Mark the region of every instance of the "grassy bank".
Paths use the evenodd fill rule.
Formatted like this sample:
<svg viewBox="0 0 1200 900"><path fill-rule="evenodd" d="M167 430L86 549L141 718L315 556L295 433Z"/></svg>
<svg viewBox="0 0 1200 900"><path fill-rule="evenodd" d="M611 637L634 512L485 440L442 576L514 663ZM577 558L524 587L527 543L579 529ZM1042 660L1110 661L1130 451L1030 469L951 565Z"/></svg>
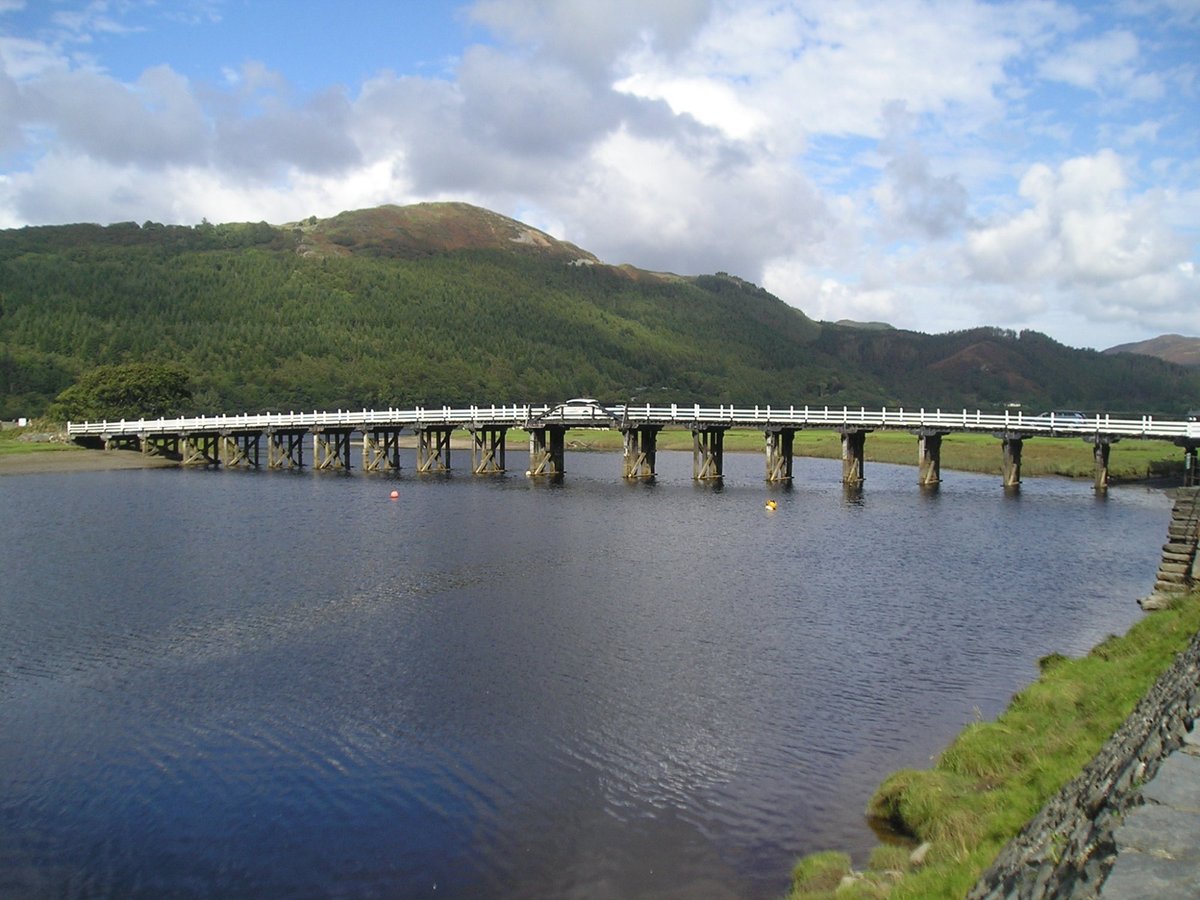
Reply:
<svg viewBox="0 0 1200 900"><path fill-rule="evenodd" d="M46 440L31 440L30 435L52 433L58 429L54 426L49 426L43 429L36 426L20 428L7 426L0 429L0 456L7 455L39 453L80 451L82 448L72 443Z"/></svg>
<svg viewBox="0 0 1200 900"><path fill-rule="evenodd" d="M962 898L1002 848L1057 790L1076 775L1127 717L1132 708L1200 628L1200 593L1179 600L1168 610L1147 615L1121 637L1110 636L1084 657L1072 660L1055 654L1040 661L1040 678L1014 696L1008 708L993 722L976 722L965 728L929 770L900 770L887 778L871 800L866 814L889 823L893 829L928 845L922 864L911 864L908 851L882 846L873 854L867 871L843 882L851 869L849 856L832 851L803 858L793 870L792 900L823 898Z"/></svg>

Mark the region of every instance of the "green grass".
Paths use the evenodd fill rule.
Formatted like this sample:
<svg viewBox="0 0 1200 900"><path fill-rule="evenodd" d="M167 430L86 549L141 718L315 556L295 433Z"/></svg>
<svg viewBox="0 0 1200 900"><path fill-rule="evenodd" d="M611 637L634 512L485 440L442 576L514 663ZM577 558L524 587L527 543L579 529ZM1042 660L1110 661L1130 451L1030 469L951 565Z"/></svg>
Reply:
<svg viewBox="0 0 1200 900"><path fill-rule="evenodd" d="M0 456L34 453L57 452L69 452L81 450L80 446L70 443L63 443L44 441L36 441L23 440L21 436L32 433L42 433L56 430L55 427L40 428L36 426L21 428L6 428L0 429Z"/></svg>
<svg viewBox="0 0 1200 900"><path fill-rule="evenodd" d="M1068 438L1037 438L1025 441L1022 456L1022 476L1029 477L1053 475L1077 478L1092 478L1094 474L1093 448L1090 442ZM1182 471L1182 451L1167 441L1127 440L1113 445L1108 462L1112 480L1138 480ZM988 434L951 434L942 439L941 465L944 470L957 470L1000 475L1002 454L1000 441ZM868 435L865 448L867 461L911 465L917 465L917 439L907 432L879 431ZM841 457L841 440L837 432L805 429L796 432L793 451L795 456L837 459ZM603 430L572 430L567 435L569 449L620 450L623 442L619 432ZM764 436L760 431L735 429L725 433L724 448L730 452L763 452ZM692 450L692 435L687 430L663 430L658 436L658 450Z"/></svg>
<svg viewBox="0 0 1200 900"><path fill-rule="evenodd" d="M1200 628L1200 593L1177 601L1170 609L1145 616L1122 637L1111 636L1082 658L1068 659L1056 654L1043 660L1039 679L1013 697L1008 708L994 721L969 724L928 770L900 770L887 778L871 800L866 813L916 840L932 844L924 865L903 875L888 892L880 894L837 894L841 896L886 896L892 898L962 898L1002 848L1057 790L1077 774L1127 717L1132 708ZM863 881L874 890L887 883L880 869L894 867L874 860ZM819 897L794 878L792 900ZM807 871L802 860L795 871Z"/></svg>

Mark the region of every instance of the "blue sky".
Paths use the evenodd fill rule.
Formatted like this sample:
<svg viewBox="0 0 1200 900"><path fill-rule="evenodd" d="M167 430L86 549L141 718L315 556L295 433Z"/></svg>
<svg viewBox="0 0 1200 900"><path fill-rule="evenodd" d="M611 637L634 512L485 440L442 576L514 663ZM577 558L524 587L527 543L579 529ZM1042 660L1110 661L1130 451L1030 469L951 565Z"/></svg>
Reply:
<svg viewBox="0 0 1200 900"><path fill-rule="evenodd" d="M1040 330L1069 345L1101 348L1164 333L1200 334L1200 115L1200 1L1128 0L1103 4L1041 0L503 0L332 3L315 0L0 0L0 227L87 221L290 221L387 203L462 199L520 219L614 262L689 274L726 270L762 285L816 319L880 321L931 333L985 325Z"/></svg>

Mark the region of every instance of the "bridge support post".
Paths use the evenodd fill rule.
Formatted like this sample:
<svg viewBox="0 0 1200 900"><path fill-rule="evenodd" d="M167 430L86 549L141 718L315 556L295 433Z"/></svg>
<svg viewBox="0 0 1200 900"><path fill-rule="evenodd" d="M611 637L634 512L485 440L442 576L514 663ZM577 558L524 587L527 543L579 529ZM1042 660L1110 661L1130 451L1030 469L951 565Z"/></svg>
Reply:
<svg viewBox="0 0 1200 900"><path fill-rule="evenodd" d="M925 429L912 432L918 437L918 483L922 486L932 486L940 484L940 452L943 438L949 432Z"/></svg>
<svg viewBox="0 0 1200 900"><path fill-rule="evenodd" d="M1021 480L1021 461L1024 439L1016 437L1002 437L1002 470L1003 484L1005 488L1018 488Z"/></svg>
<svg viewBox="0 0 1200 900"><path fill-rule="evenodd" d="M656 450L657 436L662 426L656 425L643 425L635 427L625 427L621 429L623 440L623 464L622 471L624 479L649 479L655 477Z"/></svg>
<svg viewBox="0 0 1200 900"><path fill-rule="evenodd" d="M475 475L504 473L506 469L505 446L507 427L490 427L471 428L472 440L472 471Z"/></svg>
<svg viewBox="0 0 1200 900"><path fill-rule="evenodd" d="M1097 437L1094 441L1093 446L1095 466L1094 471L1094 489L1101 492L1106 491L1109 485L1109 464L1111 445L1116 442L1118 438L1108 437Z"/></svg>
<svg viewBox="0 0 1200 900"><path fill-rule="evenodd" d="M871 429L849 428L840 428L842 451L842 484L849 486L857 486L863 484L865 480L864 468L865 452L865 439Z"/></svg>
<svg viewBox="0 0 1200 900"><path fill-rule="evenodd" d="M766 463L766 482L771 483L791 483L793 476L793 453L795 429L789 428L769 428L764 431Z"/></svg>
<svg viewBox="0 0 1200 900"><path fill-rule="evenodd" d="M218 435L213 433L193 433L181 437L180 443L181 459L181 464L185 466L217 466L220 462L217 449Z"/></svg>
<svg viewBox="0 0 1200 900"><path fill-rule="evenodd" d="M141 441L137 435L129 434L123 434L119 435L102 435L103 445L105 450L123 449L128 450L141 450Z"/></svg>
<svg viewBox="0 0 1200 900"><path fill-rule="evenodd" d="M692 431L693 437L693 479L703 481L718 481L723 479L723 440L727 427L694 427Z"/></svg>
<svg viewBox="0 0 1200 900"><path fill-rule="evenodd" d="M314 430L314 470L331 470L339 467L349 471L351 467L350 462L350 437L353 429L341 428L328 428L330 429Z"/></svg>
<svg viewBox="0 0 1200 900"><path fill-rule="evenodd" d="M244 465L255 468L259 468L259 433L238 433L222 432L219 443L221 464L228 468L237 468Z"/></svg>
<svg viewBox="0 0 1200 900"><path fill-rule="evenodd" d="M1197 453L1200 449L1197 445L1191 444L1184 446L1185 452L1183 484L1186 487L1200 486L1200 454Z"/></svg>
<svg viewBox="0 0 1200 900"><path fill-rule="evenodd" d="M363 430L362 459L363 472L396 471L400 470L399 457L399 446L400 428L373 428Z"/></svg>
<svg viewBox="0 0 1200 900"><path fill-rule="evenodd" d="M298 469L303 467L303 439L307 431L297 431L293 430L283 431L268 430L267 434L268 468L273 469L294 468Z"/></svg>
<svg viewBox="0 0 1200 900"><path fill-rule="evenodd" d="M446 472L450 471L450 439L453 429L447 426L432 426L418 428L417 465L418 472L423 474Z"/></svg>
<svg viewBox="0 0 1200 900"><path fill-rule="evenodd" d="M530 429L530 461L527 475L533 477L550 476L555 477L564 474L565 450L565 436L566 428L562 426L546 426Z"/></svg>
<svg viewBox="0 0 1200 900"><path fill-rule="evenodd" d="M139 437L142 454L149 456L162 456L175 459L181 458L180 451L180 437L176 434L141 434Z"/></svg>

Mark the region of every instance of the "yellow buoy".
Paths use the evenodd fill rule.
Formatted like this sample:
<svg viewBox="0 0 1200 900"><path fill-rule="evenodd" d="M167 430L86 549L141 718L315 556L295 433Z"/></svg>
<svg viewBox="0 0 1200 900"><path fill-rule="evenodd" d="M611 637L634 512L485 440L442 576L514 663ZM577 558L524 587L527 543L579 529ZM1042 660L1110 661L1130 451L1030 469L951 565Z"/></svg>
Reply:
<svg viewBox="0 0 1200 900"><path fill-rule="evenodd" d="M772 499L765 502L765 507L767 510L772 511L776 510L777 504L775 500Z"/></svg>

